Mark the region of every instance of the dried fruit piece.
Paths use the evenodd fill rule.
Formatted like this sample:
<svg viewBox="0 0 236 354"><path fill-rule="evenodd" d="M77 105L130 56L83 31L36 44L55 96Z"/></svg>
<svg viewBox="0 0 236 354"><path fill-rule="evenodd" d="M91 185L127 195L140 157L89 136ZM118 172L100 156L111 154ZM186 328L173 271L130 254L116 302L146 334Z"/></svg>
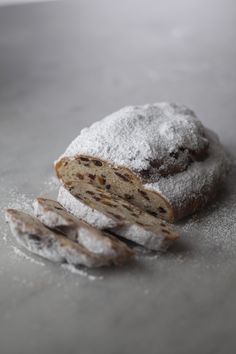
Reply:
<svg viewBox="0 0 236 354"><path fill-rule="evenodd" d="M91 180L95 180L96 176L97 175L92 174L88 174L88 176Z"/></svg>
<svg viewBox="0 0 236 354"><path fill-rule="evenodd" d="M129 179L128 177L127 179L127 175L124 175L118 172L115 172L116 175L120 178L126 182L130 182Z"/></svg>
<svg viewBox="0 0 236 354"><path fill-rule="evenodd" d="M106 183L106 179L103 177L98 176L98 178L100 185L105 185Z"/></svg>
<svg viewBox="0 0 236 354"><path fill-rule="evenodd" d="M102 166L103 165L101 161L99 160L92 160L95 165L98 166Z"/></svg>
<svg viewBox="0 0 236 354"><path fill-rule="evenodd" d="M84 178L84 175L80 174L82 173L77 172L76 176L81 180L85 179Z"/></svg>

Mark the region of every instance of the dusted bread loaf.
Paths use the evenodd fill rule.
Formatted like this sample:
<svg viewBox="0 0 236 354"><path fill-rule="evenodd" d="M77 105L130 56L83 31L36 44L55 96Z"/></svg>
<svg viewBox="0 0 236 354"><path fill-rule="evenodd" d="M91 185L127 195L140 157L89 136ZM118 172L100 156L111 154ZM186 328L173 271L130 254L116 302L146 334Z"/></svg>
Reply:
<svg viewBox="0 0 236 354"><path fill-rule="evenodd" d="M172 222L192 213L201 208L214 197L219 186L223 179L227 166L225 153L216 135L204 127L192 111L184 106L166 103L157 103L159 104L126 107L82 130L78 137L70 144L66 151L55 164L56 171L58 176L68 190L76 197L76 185L88 183L123 199L149 214L162 219Z"/></svg>

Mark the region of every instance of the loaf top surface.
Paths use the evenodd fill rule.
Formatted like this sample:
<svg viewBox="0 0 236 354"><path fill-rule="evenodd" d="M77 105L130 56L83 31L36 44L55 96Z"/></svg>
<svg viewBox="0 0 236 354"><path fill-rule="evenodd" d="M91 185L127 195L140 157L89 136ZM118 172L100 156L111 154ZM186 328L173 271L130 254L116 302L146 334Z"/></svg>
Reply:
<svg viewBox="0 0 236 354"><path fill-rule="evenodd" d="M163 165L163 170L167 169L165 164L170 165L181 162L176 160L176 156L179 152L190 151L196 155L201 155L207 150L208 142L204 133L204 127L195 115L193 111L182 105L178 105L169 103L157 103L140 106L131 106L125 107L82 130L78 136L68 147L63 156L73 156L77 154L83 154L98 157L118 166L125 166L136 172L147 171L155 165ZM186 154L182 153L186 159Z"/></svg>

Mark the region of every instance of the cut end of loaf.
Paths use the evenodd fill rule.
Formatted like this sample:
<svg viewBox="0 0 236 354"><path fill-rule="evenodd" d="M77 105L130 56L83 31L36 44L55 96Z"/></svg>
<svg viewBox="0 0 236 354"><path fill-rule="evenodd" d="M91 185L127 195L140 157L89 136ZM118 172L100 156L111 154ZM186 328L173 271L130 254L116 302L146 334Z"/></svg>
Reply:
<svg viewBox="0 0 236 354"><path fill-rule="evenodd" d="M176 220L175 211L171 206L168 200L155 191L152 191L145 188L141 180L137 175L127 168L122 166L115 166L103 160L86 155L78 155L75 157L64 157L57 161L55 168L57 175L67 189L72 185L83 183L92 184L114 195L116 195L148 213L153 216L173 223Z"/></svg>

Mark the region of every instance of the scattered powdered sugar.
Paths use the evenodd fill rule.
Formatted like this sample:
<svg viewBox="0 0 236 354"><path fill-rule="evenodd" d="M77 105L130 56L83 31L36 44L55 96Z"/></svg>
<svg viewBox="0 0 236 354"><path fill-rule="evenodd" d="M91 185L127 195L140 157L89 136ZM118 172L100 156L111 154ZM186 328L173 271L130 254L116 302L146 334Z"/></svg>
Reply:
<svg viewBox="0 0 236 354"><path fill-rule="evenodd" d="M8 192L9 202L4 209L11 208L19 209L26 212L31 212L32 210L32 198L18 191L17 188L13 188L6 191Z"/></svg>
<svg viewBox="0 0 236 354"><path fill-rule="evenodd" d="M44 193L46 189L47 193L58 191L59 185L60 187L60 182L56 176L52 176L50 177L45 181L44 181L43 186L43 190L42 192Z"/></svg>
<svg viewBox="0 0 236 354"><path fill-rule="evenodd" d="M13 250L14 254L20 257L25 259L26 260L31 262L32 263L36 264L37 265L44 266L46 265L42 262L38 261L34 258L29 256L18 248L14 246L11 246L12 250Z"/></svg>
<svg viewBox="0 0 236 354"><path fill-rule="evenodd" d="M196 117L193 111L184 106L162 102L164 103L149 104L142 106L128 106L116 112L93 124L88 128L84 128L79 135L68 147L63 156L73 156L77 154L85 154L101 158L119 166L125 166L135 171L140 171L150 169L150 162L156 160L166 160L167 156L181 147L194 151L203 150L208 144L207 140L204 136L204 128L202 124Z"/></svg>
<svg viewBox="0 0 236 354"><path fill-rule="evenodd" d="M73 273L79 275L83 277L85 277L92 281L97 280L102 280L104 279L103 276L97 276L89 274L88 272L78 268L70 264L63 264L60 266L64 269L68 270Z"/></svg>
<svg viewBox="0 0 236 354"><path fill-rule="evenodd" d="M232 169L227 177L226 182L218 195L216 200L203 210L198 213L193 215L187 220L179 222L181 229L186 232L184 239L192 242L195 238L194 247L197 247L199 251L204 251L205 248L219 253L226 252L230 255L236 255L236 186L235 182L236 178L236 166L232 166Z"/></svg>
<svg viewBox="0 0 236 354"><path fill-rule="evenodd" d="M2 232L1 238L6 244L7 241L7 236L8 232L6 231L8 231L6 227L4 227L3 229L2 227L1 234Z"/></svg>
<svg viewBox="0 0 236 354"><path fill-rule="evenodd" d="M230 172L227 176L226 180L214 201L198 212L189 217L179 221L176 225L179 229L181 233L181 238L178 242L174 243L170 250L165 257L171 260L180 259L183 263L190 262L198 267L204 263L204 267L210 266L216 268L221 267L222 263L231 261L234 262L236 253L236 186L235 182L236 176L236 165L232 166Z"/></svg>

